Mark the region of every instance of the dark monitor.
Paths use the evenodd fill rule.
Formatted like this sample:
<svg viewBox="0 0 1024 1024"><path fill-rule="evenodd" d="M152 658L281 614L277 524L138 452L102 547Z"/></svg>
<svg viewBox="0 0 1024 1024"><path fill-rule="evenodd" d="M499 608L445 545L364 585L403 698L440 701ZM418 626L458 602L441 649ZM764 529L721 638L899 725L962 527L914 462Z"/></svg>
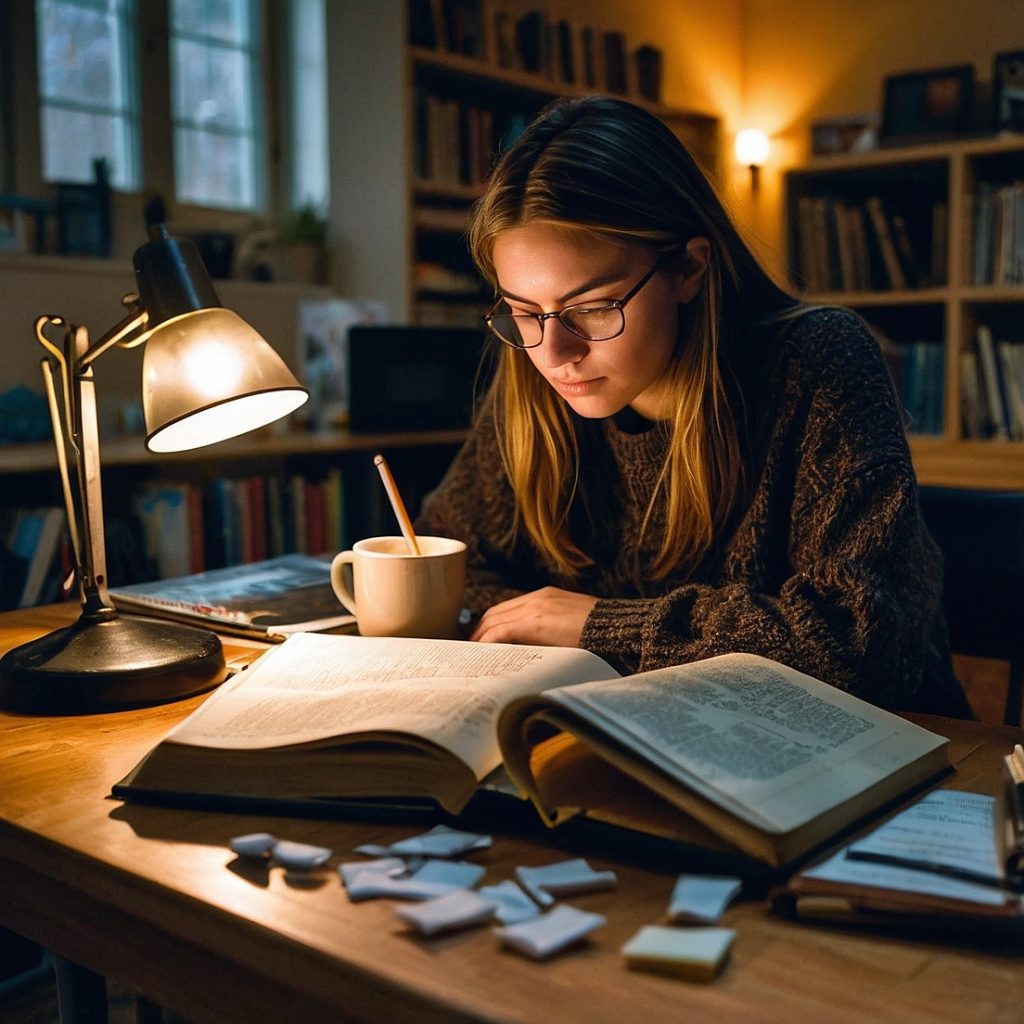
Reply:
<svg viewBox="0 0 1024 1024"><path fill-rule="evenodd" d="M470 426L475 396L483 393L486 378L480 372L482 352L490 345L483 327L407 326L376 325L372 326L353 326L349 331L349 395L350 427L353 432L374 432L457 429Z"/></svg>

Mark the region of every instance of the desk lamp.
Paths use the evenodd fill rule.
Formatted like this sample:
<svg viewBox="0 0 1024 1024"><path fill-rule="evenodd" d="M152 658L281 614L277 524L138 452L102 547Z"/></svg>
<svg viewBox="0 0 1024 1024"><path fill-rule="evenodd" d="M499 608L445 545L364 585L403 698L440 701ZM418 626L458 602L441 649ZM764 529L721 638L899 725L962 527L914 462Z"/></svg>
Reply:
<svg viewBox="0 0 1024 1024"><path fill-rule="evenodd" d="M124 296L125 318L92 344L86 329L55 315L41 315L35 322L35 336L47 353L41 364L50 412L81 602L81 614L75 623L10 651L0 661L0 707L35 713L86 713L172 701L211 688L227 673L220 639L206 630L150 619L118 615L107 591L96 401L93 363L114 346L129 348L145 343L142 386L147 448L154 452L182 451L211 444L263 426L297 409L309 396L268 343L239 316L222 307L195 246L188 240L171 238L163 224L149 226L149 242L136 250L133 260L138 293ZM60 331L60 345L47 335Z"/></svg>

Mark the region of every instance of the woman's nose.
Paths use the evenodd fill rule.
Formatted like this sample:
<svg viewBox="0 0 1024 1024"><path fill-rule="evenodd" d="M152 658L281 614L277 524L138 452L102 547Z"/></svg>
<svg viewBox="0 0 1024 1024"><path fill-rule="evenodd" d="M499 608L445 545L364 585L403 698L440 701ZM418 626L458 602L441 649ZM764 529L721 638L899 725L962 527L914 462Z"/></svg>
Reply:
<svg viewBox="0 0 1024 1024"><path fill-rule="evenodd" d="M569 363L579 362L589 351L589 342L570 331L556 318L546 321L542 343L536 351L542 364L550 369Z"/></svg>

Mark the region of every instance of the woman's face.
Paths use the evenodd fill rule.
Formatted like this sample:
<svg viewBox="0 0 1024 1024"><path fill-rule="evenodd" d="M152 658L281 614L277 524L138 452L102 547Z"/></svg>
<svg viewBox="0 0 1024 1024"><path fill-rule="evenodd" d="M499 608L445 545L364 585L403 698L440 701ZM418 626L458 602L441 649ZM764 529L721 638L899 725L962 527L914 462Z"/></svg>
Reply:
<svg viewBox="0 0 1024 1024"><path fill-rule="evenodd" d="M689 250L693 259L685 261L689 270L660 269L626 304L624 333L605 341L590 342L570 332L555 317L545 321L542 344L515 355L527 359L579 416L590 418L608 417L628 406L650 420L663 419L669 416L666 374L676 347L679 304L693 299L705 262L706 249L691 242ZM603 299L622 299L650 271L656 257L649 248L637 245L620 245L599 239L579 229L546 222L534 222L498 234L491 253L500 293L515 314L555 312L570 304Z"/></svg>

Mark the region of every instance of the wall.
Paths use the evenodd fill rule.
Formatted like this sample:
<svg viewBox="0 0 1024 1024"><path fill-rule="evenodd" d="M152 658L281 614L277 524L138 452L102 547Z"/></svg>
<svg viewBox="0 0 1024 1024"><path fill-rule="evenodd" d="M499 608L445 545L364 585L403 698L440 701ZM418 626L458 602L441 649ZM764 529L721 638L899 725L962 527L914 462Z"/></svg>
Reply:
<svg viewBox="0 0 1024 1024"><path fill-rule="evenodd" d="M772 136L773 152L763 174L757 203L746 201L742 218L758 240L759 252L776 268L782 267L782 172L809 158L809 123L819 118L881 110L882 79L889 74L972 62L979 86L990 81L994 53L1024 48L1024 4L1019 0L930 0L926 3L907 0L779 0L742 0L742 117L745 124L763 128Z"/></svg>

